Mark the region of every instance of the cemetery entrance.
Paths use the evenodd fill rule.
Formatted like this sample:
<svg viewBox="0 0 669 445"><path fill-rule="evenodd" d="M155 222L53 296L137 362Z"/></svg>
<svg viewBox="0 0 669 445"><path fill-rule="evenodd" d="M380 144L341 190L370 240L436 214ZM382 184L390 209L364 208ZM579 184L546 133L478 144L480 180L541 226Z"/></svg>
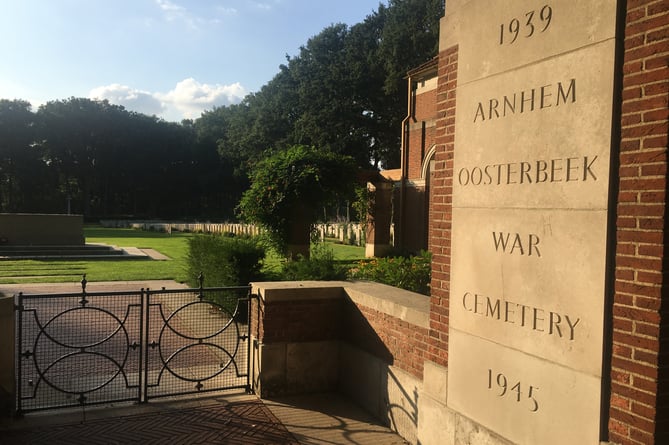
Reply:
<svg viewBox="0 0 669 445"><path fill-rule="evenodd" d="M69 294L29 295L19 294L17 316L17 409L19 413L36 410L127 401L146 402L154 398L236 389L250 391L249 363L250 351L248 313L251 287L207 288L168 290L142 289L136 292L106 292L86 293L84 279L81 293Z"/></svg>

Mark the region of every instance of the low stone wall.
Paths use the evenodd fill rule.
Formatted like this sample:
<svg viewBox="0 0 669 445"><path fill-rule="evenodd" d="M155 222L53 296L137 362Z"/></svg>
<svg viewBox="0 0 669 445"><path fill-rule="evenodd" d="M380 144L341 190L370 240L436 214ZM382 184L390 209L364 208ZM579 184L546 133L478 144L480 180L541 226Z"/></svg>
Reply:
<svg viewBox="0 0 669 445"><path fill-rule="evenodd" d="M83 230L83 215L31 214L0 214L0 245L17 246L85 245Z"/></svg>
<svg viewBox="0 0 669 445"><path fill-rule="evenodd" d="M391 427L411 443L417 443L418 427L418 402L422 384L424 348L427 348L429 297L376 283L362 282L278 282L274 283L253 283L253 292L260 296L254 303L252 326L258 326L254 334L257 345L254 378L256 389L262 397L315 392L336 391L344 394Z"/></svg>

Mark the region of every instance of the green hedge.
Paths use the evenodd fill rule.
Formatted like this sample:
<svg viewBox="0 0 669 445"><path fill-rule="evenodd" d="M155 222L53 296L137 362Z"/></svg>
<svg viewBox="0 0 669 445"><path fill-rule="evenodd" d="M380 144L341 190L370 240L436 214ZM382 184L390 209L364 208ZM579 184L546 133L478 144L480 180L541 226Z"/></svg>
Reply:
<svg viewBox="0 0 669 445"><path fill-rule="evenodd" d="M204 287L243 286L262 277L261 271L266 254L266 249L257 238L234 236L210 235L198 235L189 239L188 266L188 283L193 287L199 286L198 278L201 272L204 276Z"/></svg>
<svg viewBox="0 0 669 445"><path fill-rule="evenodd" d="M214 235L197 235L189 239L188 266L188 284L192 287L198 287L200 273L204 278L203 287L209 287L247 286L251 281L261 280L263 261L266 256L266 249L258 238ZM223 293L207 294L206 298L222 306L232 314L236 311L237 299L242 296L239 292L228 291ZM237 318L242 321L247 320L247 306L243 304L238 309Z"/></svg>
<svg viewBox="0 0 669 445"><path fill-rule="evenodd" d="M431 254L426 251L422 251L419 256L378 258L360 261L357 266L351 269L348 276L353 279L367 280L387 284L396 287L426 295L430 295L431 265Z"/></svg>
<svg viewBox="0 0 669 445"><path fill-rule="evenodd" d="M333 251L322 244L314 244L311 249L309 258L304 258L300 256L297 260L290 260L283 263L281 281L295 281L314 280L321 281L344 280L347 276L348 267L337 262L334 257Z"/></svg>

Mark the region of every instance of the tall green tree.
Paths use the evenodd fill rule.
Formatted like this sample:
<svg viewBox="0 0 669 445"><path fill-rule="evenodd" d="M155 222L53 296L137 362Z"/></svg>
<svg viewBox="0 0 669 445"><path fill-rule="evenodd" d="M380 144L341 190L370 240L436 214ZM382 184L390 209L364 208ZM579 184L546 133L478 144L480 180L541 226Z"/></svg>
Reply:
<svg viewBox="0 0 669 445"><path fill-rule="evenodd" d="M262 226L267 232L274 246L281 252L294 257L299 254L309 256L310 226L321 218L321 208L353 197L355 184L356 166L353 158L328 151L300 145L296 145L277 152L263 159L255 165L251 173L251 187L245 192L239 205L239 212L244 219Z"/></svg>
<svg viewBox="0 0 669 445"><path fill-rule="evenodd" d="M407 89L405 78L407 71L429 60L437 54L439 21L443 14L444 0L390 0L387 7L382 4L362 22L350 28L343 24L333 24L308 40L295 57L288 57L280 72L257 93L249 95L239 106L223 107L205 115L207 129L217 129L220 133L211 137L217 141L221 154L236 163L241 170L247 168L259 159L267 149L284 149L294 144L311 145L353 157L361 168L395 168L399 166L401 123L406 109ZM222 122L218 125L213 123L217 118Z"/></svg>
<svg viewBox="0 0 669 445"><path fill-rule="evenodd" d="M113 117L124 111L122 107L111 104L107 101L97 101L81 98L73 98L62 101L51 101L39 107L38 115L43 126L40 139L46 160L50 166L58 171L60 177L58 190L62 195L62 200L71 202L69 210L89 215L99 196L95 194L100 177L108 170L121 163L111 156L116 134L112 123Z"/></svg>
<svg viewBox="0 0 669 445"><path fill-rule="evenodd" d="M408 71L426 62L438 54L440 20L444 15L444 8L445 2L441 0L389 0L387 9L383 12L385 16L383 29L380 39L378 58L383 63L386 75L384 86L385 94L402 96L406 91L406 84L405 77Z"/></svg>
<svg viewBox="0 0 669 445"><path fill-rule="evenodd" d="M21 100L9 100L1 99L0 104L0 212L27 212L38 211L42 208L47 208L53 184L49 184L49 172L36 141L37 116L31 111L31 103Z"/></svg>

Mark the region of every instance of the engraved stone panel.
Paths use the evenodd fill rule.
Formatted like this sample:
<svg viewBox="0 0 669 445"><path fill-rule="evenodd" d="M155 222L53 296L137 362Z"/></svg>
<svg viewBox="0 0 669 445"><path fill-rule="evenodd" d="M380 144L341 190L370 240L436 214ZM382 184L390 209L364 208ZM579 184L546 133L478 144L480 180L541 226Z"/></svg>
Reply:
<svg viewBox="0 0 669 445"><path fill-rule="evenodd" d="M603 355L610 175L615 53L616 2L611 0L559 1L506 0L502 1L458 0L447 4L446 18L441 22L448 42L459 45L456 101L449 326L448 406L518 444L599 444Z"/></svg>
<svg viewBox="0 0 669 445"><path fill-rule="evenodd" d="M574 53L460 87L457 92L456 147L454 162L454 206L461 207L514 207L605 208L607 204L613 79L613 42L609 41Z"/></svg>
<svg viewBox="0 0 669 445"><path fill-rule="evenodd" d="M562 0L545 1L527 0L496 0L487 2L475 1L465 2L461 10L456 12L455 20L459 20L459 60L458 83L464 85L474 80L527 65L540 60L569 52L595 43L614 38L615 34L615 0L592 0L584 1ZM451 2L447 2L447 15L450 14L449 7Z"/></svg>
<svg viewBox="0 0 669 445"><path fill-rule="evenodd" d="M600 380L592 376L585 376L574 371L510 348L452 329L449 336L450 356L466 356L471 358L456 367L449 367L449 387L458 389L456 394L449 393L449 407L490 427L499 434L517 444L582 444L599 445L599 423L592 420L592 413L598 412L600 401Z"/></svg>
<svg viewBox="0 0 669 445"><path fill-rule="evenodd" d="M604 310L604 279L606 252L606 228L607 216L606 211L560 210L470 209L454 209L453 219L457 221L453 228L452 254L457 260L452 263L450 326L534 355L594 376L601 376L602 327Z"/></svg>

